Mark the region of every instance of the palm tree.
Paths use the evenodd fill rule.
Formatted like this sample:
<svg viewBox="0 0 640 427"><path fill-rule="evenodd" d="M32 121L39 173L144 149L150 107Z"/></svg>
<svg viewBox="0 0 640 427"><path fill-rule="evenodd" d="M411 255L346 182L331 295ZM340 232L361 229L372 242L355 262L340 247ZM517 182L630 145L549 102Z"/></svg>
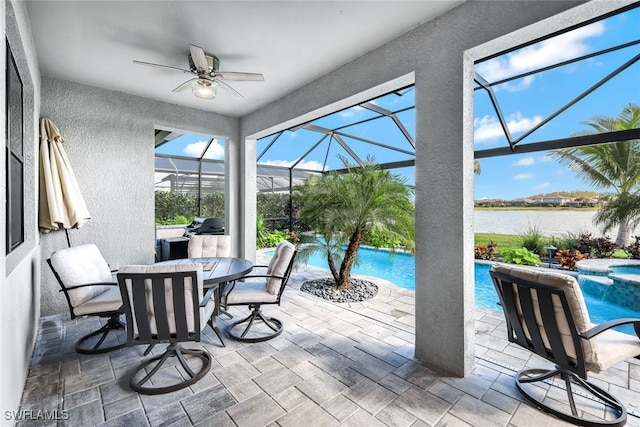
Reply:
<svg viewBox="0 0 640 427"><path fill-rule="evenodd" d="M323 237L323 243L318 246L312 246L311 250L321 251L326 255L331 273L335 281L334 290L338 291L351 288L351 270L355 262L358 249L368 234L373 230L392 239L401 241L407 249L413 250L414 244L414 206L410 197L413 191L402 177L376 167L373 158L368 158L365 167L355 167L343 161L348 172L343 174L334 172L307 179L303 184L294 187L292 195L300 204L300 219ZM299 252L303 258L309 253L303 249Z"/></svg>
<svg viewBox="0 0 640 427"><path fill-rule="evenodd" d="M563 164L575 171L584 181L592 183L597 189L611 189L615 192L609 196L594 218L596 224L602 225L605 232L609 231L619 225L616 241L617 246L623 247L628 245L631 224L637 224L640 219L637 208L629 205L639 200L635 197L630 197L638 194L640 189L640 140L630 140L598 145L569 148L557 151L551 154ZM583 123L593 128L573 135L577 136L631 129L640 128L640 106L632 103L623 109L621 113L616 118L597 116Z"/></svg>

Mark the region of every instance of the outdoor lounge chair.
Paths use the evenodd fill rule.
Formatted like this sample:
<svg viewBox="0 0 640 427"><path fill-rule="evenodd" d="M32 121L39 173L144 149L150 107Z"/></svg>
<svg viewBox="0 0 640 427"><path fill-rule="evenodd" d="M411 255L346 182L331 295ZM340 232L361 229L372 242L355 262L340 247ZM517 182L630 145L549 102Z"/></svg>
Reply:
<svg viewBox="0 0 640 427"><path fill-rule="evenodd" d="M229 336L235 340L247 342L256 342L269 340L279 335L283 329L283 323L276 318L265 316L261 310L261 306L267 304L279 304L293 267L296 253L296 247L288 241L282 241L277 247L274 255L268 266L257 266L253 268L266 268L265 274L251 274L233 282L228 290L223 294L223 301L226 306L247 305L252 312L249 316L232 324L228 331ZM246 280L260 279L257 281L246 281Z"/></svg>
<svg viewBox="0 0 640 427"><path fill-rule="evenodd" d="M227 235L204 235L193 235L189 237L188 248L188 258L219 257L231 257L231 236Z"/></svg>
<svg viewBox="0 0 640 427"><path fill-rule="evenodd" d="M126 345L124 326L119 317L123 314L122 302L118 286L107 263L95 244L87 244L55 251L47 261L56 278L68 304L71 318L90 316L95 316L107 318L107 322L100 328L80 338L75 345L76 352L83 354L91 354L104 353L122 348Z"/></svg>
<svg viewBox="0 0 640 427"><path fill-rule="evenodd" d="M490 273L499 296L506 320L509 341L515 343L555 364L555 368L539 369L523 369L516 374L516 386L526 399L541 409L571 423L588 426L620 426L626 423L627 414L625 406L608 392L587 381L587 371L599 373L620 362L640 355L640 319L624 319L609 321L596 326L591 324L581 290L575 278L567 274L496 264ZM637 337L610 329L623 324L633 324ZM558 389L564 389L566 401L560 401ZM605 415L601 418L589 414Z"/></svg>
<svg viewBox="0 0 640 427"><path fill-rule="evenodd" d="M156 344L168 344L165 352L145 361L132 372L129 383L132 389L143 394L159 394L172 392L192 385L206 375L211 365L211 355L204 349L191 349L183 348L180 343L189 341L200 342L202 331L215 310L215 300L212 289L203 296L203 285L202 266L198 264L181 264L175 265L126 266L120 269L117 275L125 310L127 329L127 346L148 345L143 356L148 355ZM172 355L176 357L184 372L174 369L164 369L157 377L153 378Z"/></svg>

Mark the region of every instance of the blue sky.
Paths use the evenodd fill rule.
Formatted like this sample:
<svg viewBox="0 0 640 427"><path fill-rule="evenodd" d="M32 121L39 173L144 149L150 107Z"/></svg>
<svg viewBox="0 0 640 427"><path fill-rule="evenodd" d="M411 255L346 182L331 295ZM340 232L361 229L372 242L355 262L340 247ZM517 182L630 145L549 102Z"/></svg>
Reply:
<svg viewBox="0 0 640 427"><path fill-rule="evenodd" d="M542 121L640 52L640 44L625 49L599 56L495 86L494 91L513 138L517 138ZM608 48L640 39L640 7L630 11L478 64L475 69L485 80L492 82ZM482 173L475 178L475 199L488 198L510 199L557 191L588 190L593 189L544 152L480 159ZM640 62L633 65L519 143L523 144L566 137L588 128L581 122L597 116L617 116L628 103L640 104ZM299 161L297 167L320 170L325 162L329 170L342 167L339 155L349 156L338 142L328 137L301 161L302 157L323 135L303 128L293 132L284 132L259 163L287 166ZM361 138L378 141L399 148L402 152L395 152L366 144L356 139L342 138L362 160L369 154L374 155L379 162L410 160L413 149L390 118L382 118L362 125L345 127L343 131ZM474 137L476 150L507 146L506 140L485 91L476 91L474 102ZM354 107L314 121L313 125L332 129L375 116L374 112L361 107ZM192 156L200 155L208 138L192 135L186 135L157 151ZM390 94L376 100L374 104L390 111L397 111L414 104L415 92L413 88L401 96ZM397 115L415 140L415 118L413 109ZM205 158L224 159L224 141L215 139ZM406 177L407 182L413 183L413 168L396 171ZM273 136L258 141L258 155L271 142Z"/></svg>

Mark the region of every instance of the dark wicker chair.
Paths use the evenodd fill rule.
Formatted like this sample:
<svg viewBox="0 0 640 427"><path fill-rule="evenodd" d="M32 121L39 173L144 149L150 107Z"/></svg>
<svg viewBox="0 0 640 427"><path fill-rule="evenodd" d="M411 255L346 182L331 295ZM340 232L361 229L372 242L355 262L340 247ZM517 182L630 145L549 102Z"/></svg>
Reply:
<svg viewBox="0 0 640 427"><path fill-rule="evenodd" d="M286 286L294 264L296 253L296 247L288 241L282 241L278 246L272 259L268 266L257 266L253 268L266 268L266 274L252 274L231 283L225 290L222 298L225 307L241 305L246 305L251 311L250 315L243 319L233 323L227 331L231 338L239 341L250 342L266 341L279 335L283 329L283 323L276 318L264 316L260 306L268 304L275 304L280 305L281 298Z"/></svg>
<svg viewBox="0 0 640 427"><path fill-rule="evenodd" d="M128 346L147 345L144 356L148 355L156 344L168 344L165 352L145 361L132 372L129 383L132 389L143 394L155 394L168 393L190 386L205 376L211 367L211 355L204 349L188 349L182 347L181 342L200 342L201 332L214 312L216 304L212 289L203 296L202 266L198 264L181 264L176 265L127 266L120 269L117 276L124 304L127 326L127 342ZM150 381L166 363L169 358L175 356L183 370L163 370L163 374Z"/></svg>
<svg viewBox="0 0 640 427"><path fill-rule="evenodd" d="M68 304L71 318L91 316L95 316L107 319L106 323L100 328L80 338L75 345L76 352L83 354L93 354L110 352L122 348L126 345L126 337L124 331L124 325L119 318L123 315L122 301L117 283L114 279L111 271L96 245L88 244L59 250L53 253L47 262L58 282Z"/></svg>
<svg viewBox="0 0 640 427"><path fill-rule="evenodd" d="M616 397L587 380L588 371L599 373L620 362L640 355L640 319L623 319L606 322L597 326L591 324L581 290L575 278L562 273L496 264L490 272L500 299L506 320L509 341L515 343L553 363L555 368L521 370L516 376L516 386L526 399L541 409L573 424L588 426L620 426L626 424L627 412L625 407ZM566 391L566 400L562 403L554 392L554 397L547 397L546 388L558 387ZM625 324L632 324L638 337L610 329ZM605 416L601 418L590 415L595 409ZM589 406L588 410L579 405L586 402Z"/></svg>

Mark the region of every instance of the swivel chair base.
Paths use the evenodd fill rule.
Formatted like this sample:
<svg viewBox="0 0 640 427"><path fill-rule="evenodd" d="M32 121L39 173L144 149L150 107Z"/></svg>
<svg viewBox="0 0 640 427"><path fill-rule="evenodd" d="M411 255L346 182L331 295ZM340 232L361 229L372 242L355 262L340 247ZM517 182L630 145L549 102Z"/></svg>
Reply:
<svg viewBox="0 0 640 427"><path fill-rule="evenodd" d="M126 347L126 342L125 325L120 319L121 313L115 313L110 316L106 324L99 329L88 334L80 338L75 345L76 352L80 354L99 354L113 351ZM119 344L103 347L102 345L111 332L122 335L118 340ZM91 345L90 341L92 337L100 335L100 338L95 345Z"/></svg>
<svg viewBox="0 0 640 427"><path fill-rule="evenodd" d="M152 395L168 393L185 388L195 383L201 379L209 372L211 365L211 356L207 351L203 350L189 349L183 348L178 344L170 344L165 352L148 360L143 363L131 374L129 383L131 388L135 391L142 394ZM177 357L186 375L187 379L165 386L145 386L144 384L152 378L160 369L169 357ZM189 365L184 355L189 355L198 358L202 361L202 365L199 370L195 371ZM139 380L135 380L139 373L145 374L145 368L153 363L157 364L143 377ZM146 354L151 350L151 346L145 353Z"/></svg>
<svg viewBox="0 0 640 427"><path fill-rule="evenodd" d="M249 308L253 310L249 316L232 324L227 332L232 339L243 342L260 342L269 340L281 334L283 330L283 325L281 321L275 318L269 318L265 317L261 310L259 305L250 305ZM247 326L240 332L243 324L247 323ZM253 323L256 321L261 322L263 325Z"/></svg>
<svg viewBox="0 0 640 427"><path fill-rule="evenodd" d="M626 409L622 403L612 395L598 387L586 381L572 372L566 371L556 365L556 369L549 370L545 369L529 369L519 371L516 377L516 386L527 400L540 409L557 417L573 424L590 427L601 426L611 426L616 427L626 424L627 416ZM567 400L553 407L547 404L549 399L544 404L540 398L540 389L535 386L526 387L526 385L554 378L556 376L560 378L566 388ZM574 396L577 390L573 387L580 389L580 398L592 400L592 405L603 411L604 417L600 419L576 407ZM571 412L564 410L568 406Z"/></svg>

